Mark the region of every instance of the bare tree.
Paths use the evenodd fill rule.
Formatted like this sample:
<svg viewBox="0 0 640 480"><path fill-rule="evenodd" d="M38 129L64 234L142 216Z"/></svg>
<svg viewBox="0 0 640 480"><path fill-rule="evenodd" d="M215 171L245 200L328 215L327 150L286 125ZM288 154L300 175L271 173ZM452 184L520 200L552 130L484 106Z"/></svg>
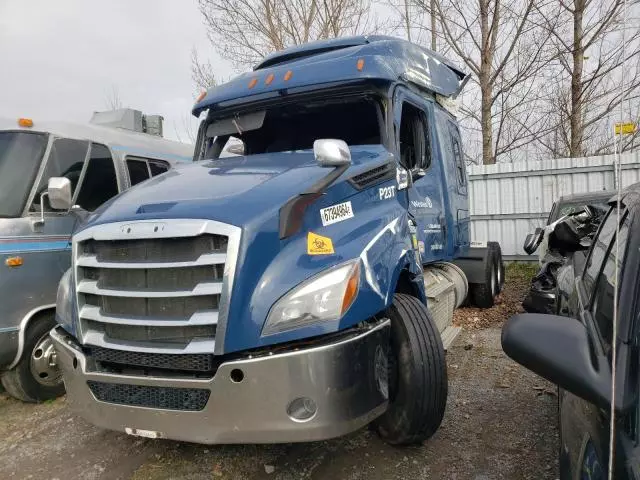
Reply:
<svg viewBox="0 0 640 480"><path fill-rule="evenodd" d="M638 101L640 97L640 30L638 26L639 2L630 0L626 20L624 16L624 0L564 0L559 3L561 8L551 17L543 11L544 24L551 36L550 44L555 49L553 71L557 82L556 93L550 100L555 109L555 126L552 136L562 142L557 144L546 139L545 146L554 145L550 150L555 153L563 152L573 157L610 151L613 143L613 124L619 116L619 110L622 105L626 121L638 118ZM622 148L632 148L634 137L629 137L622 142ZM625 31L625 21L629 23Z"/></svg>
<svg viewBox="0 0 640 480"><path fill-rule="evenodd" d="M115 84L112 84L109 90L105 90L104 97L104 103L105 107L109 110L115 110L120 109L125 107L121 99L119 89Z"/></svg>
<svg viewBox="0 0 640 480"><path fill-rule="evenodd" d="M467 116L465 125L478 124L482 142L482 163L487 164L495 163L497 156L524 146L534 141L542 124L540 119L532 117L532 103L537 98L534 83L537 74L548 60L547 41L550 33L539 26L538 0L479 0L473 3L462 0L415 0L416 4L431 14L435 10L439 30L451 53L461 61L472 74L472 82L463 98L462 112Z"/></svg>
<svg viewBox="0 0 640 480"><path fill-rule="evenodd" d="M191 67L192 79L194 82L198 91L208 90L210 87L215 86L218 82L212 66L209 61L200 61L197 51L193 48L192 53L192 58Z"/></svg>
<svg viewBox="0 0 640 480"><path fill-rule="evenodd" d="M310 41L371 32L376 30L375 18L371 12L372 0L199 0L199 5L208 33L208 37L212 45L223 58L231 62L232 66L239 71L249 68L269 53L294 45L305 43ZM208 73L212 73L209 64L201 64L195 55L193 61L193 70L198 72L197 78L209 78ZM203 71L208 74L200 76Z"/></svg>

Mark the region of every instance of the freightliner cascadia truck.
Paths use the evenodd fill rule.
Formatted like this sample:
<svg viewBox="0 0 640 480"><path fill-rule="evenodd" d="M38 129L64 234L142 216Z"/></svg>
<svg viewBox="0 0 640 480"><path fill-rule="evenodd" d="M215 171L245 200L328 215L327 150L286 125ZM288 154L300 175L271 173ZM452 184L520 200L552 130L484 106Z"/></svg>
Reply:
<svg viewBox="0 0 640 480"><path fill-rule="evenodd" d="M266 57L254 70L206 92L197 100L192 114L203 117L198 133L193 164L175 168L119 195L91 214L72 237L73 264L60 283L57 301L57 326L51 333L72 410L92 423L134 435L206 443L264 443L320 440L347 434L370 423L391 444L410 444L428 439L441 424L448 394L444 344L452 340L452 311L464 301L490 305L502 282L502 261L496 244L470 249L468 187L459 128L450 106L464 85L465 74L438 54L398 39L375 36L337 39L293 47ZM229 146L243 150L239 157L219 158ZM62 204L70 202L58 188L48 195Z"/></svg>

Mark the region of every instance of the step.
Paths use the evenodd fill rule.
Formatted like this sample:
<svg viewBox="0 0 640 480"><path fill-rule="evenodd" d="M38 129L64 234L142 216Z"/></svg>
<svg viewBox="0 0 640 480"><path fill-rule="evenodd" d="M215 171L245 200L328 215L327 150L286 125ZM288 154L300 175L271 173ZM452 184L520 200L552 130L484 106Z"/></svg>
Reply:
<svg viewBox="0 0 640 480"><path fill-rule="evenodd" d="M454 325L449 325L441 332L441 336L443 344L445 351L452 345L457 336L461 332L461 327L453 326Z"/></svg>

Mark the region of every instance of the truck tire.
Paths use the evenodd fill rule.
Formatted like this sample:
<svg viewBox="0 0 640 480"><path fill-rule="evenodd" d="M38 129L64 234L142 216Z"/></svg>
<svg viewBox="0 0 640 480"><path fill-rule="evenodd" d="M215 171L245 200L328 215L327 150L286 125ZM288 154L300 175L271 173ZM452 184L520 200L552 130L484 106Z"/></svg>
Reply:
<svg viewBox="0 0 640 480"><path fill-rule="evenodd" d="M499 293L498 284L498 266L495 251L491 250L488 250L484 267L484 273L485 277L483 283L475 283L470 286L472 299L474 305L480 308L489 308L493 306L495 302L495 297Z"/></svg>
<svg viewBox="0 0 640 480"><path fill-rule="evenodd" d="M425 305L416 298L405 294L395 294L392 304L386 312L391 321L391 340L389 356L389 408L382 416L375 420L374 427L385 441L391 444L400 445L419 443L431 437L439 427L445 412L447 397L447 371L445 355L440 335Z"/></svg>
<svg viewBox="0 0 640 480"><path fill-rule="evenodd" d="M497 281L498 293L502 292L504 286L505 276L505 271L500 244L497 242L487 242L487 247L489 251L494 253L495 257L496 265Z"/></svg>
<svg viewBox="0 0 640 480"><path fill-rule="evenodd" d="M24 346L22 357L16 366L11 370L2 375L2 384L9 395L26 402L38 402L56 398L64 393L64 387L61 370L55 364L55 355L49 332L55 325L54 313L50 312L32 320L25 333Z"/></svg>

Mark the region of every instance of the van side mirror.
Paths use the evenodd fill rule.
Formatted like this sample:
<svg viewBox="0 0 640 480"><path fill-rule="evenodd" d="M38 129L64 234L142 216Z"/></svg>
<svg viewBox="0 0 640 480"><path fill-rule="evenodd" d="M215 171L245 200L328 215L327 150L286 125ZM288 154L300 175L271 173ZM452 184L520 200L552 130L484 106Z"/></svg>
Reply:
<svg viewBox="0 0 640 480"><path fill-rule="evenodd" d="M337 167L349 165L351 164L351 156L349 148L345 141L336 139L319 139L314 141L313 148L315 158L319 165L323 167Z"/></svg>
<svg viewBox="0 0 640 480"><path fill-rule="evenodd" d="M605 354L596 352L592 347L587 328L579 321L572 318L553 315L531 313L514 315L504 325L502 331L502 348L507 355L521 365L562 388L604 409L610 408L611 396L611 367ZM634 404L637 391L633 386L637 382L625 380L625 374L621 373L616 377L615 407L618 412L624 412ZM620 351L618 359L624 361L624 351Z"/></svg>
<svg viewBox="0 0 640 480"><path fill-rule="evenodd" d="M70 180L65 177L50 177L48 183L47 192L50 206L54 209L59 210L70 210L72 198L71 192L72 188Z"/></svg>

